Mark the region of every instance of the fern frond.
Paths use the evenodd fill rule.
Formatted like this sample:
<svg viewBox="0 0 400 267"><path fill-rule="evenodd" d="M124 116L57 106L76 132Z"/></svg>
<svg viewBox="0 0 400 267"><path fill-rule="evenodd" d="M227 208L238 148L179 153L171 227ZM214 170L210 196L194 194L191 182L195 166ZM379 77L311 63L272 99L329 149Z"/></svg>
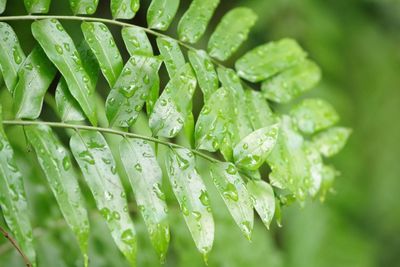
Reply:
<svg viewBox="0 0 400 267"><path fill-rule="evenodd" d="M246 40L257 19L255 13L246 8L236 8L225 14L208 41L207 52L190 46L202 39L220 0L193 0L178 24L179 41L156 30L166 31L174 20L180 4L180 0L152 0L147 13L148 28L117 20L131 19L139 12L140 0L112 0L110 8L113 19L86 16L36 15L0 17L0 21L35 20L32 24L32 34L37 44L26 58L15 32L9 24L0 22L0 77L12 95L16 113L14 117L33 120L8 120L0 124L25 126L26 135L37 153L37 157L65 219L77 237L85 256L89 231L85 206L82 200L77 175L69 155L71 151L117 246L134 267L136 259L137 241L135 228L129 213L127 200L116 162L121 162L128 177L153 245L161 260L165 261L170 239L167 205L162 187L162 169L156 160L165 161L165 171L186 223L197 248L206 258L212 247L214 238L214 222L206 186L199 173L196 159L203 158L209 162L210 175L234 220L245 235L250 239L254 220L253 207L268 228L274 216L280 224L281 205L288 196L303 203L307 195L324 198L338 172L323 163L323 157L332 156L341 150L350 134L349 128L333 127L340 119L331 105L320 99L307 99L293 107L291 102L314 87L321 78L320 70L295 40L284 39L259 46L239 58L235 64L235 69L220 62L230 59ZM13 152L3 131L0 131L1 194L6 196L0 200L6 222L30 260L35 263L29 219L26 215L27 206L21 176L13 160ZM49 88L54 81L56 85L55 98L57 115L62 122L48 122L39 120L45 94L51 95ZM73 14L91 15L96 12L99 0L69 0ZM60 22L65 20L80 22L84 38L77 45ZM48 13L50 0L24 1L29 13ZM64 148L50 128L73 129L69 150ZM102 99L96 90L100 70L108 84L105 106L95 99ZM119 50L109 27L118 25L129 59L125 60L123 51ZM144 115L147 128L153 133L151 137L129 132ZM102 134L119 135L119 159L111 153L112 149ZM204 104L198 117L193 115L193 102L198 84L201 91ZM272 108L268 100L278 103L289 103L289 114ZM168 149L166 160L152 147L151 143L165 145ZM160 77L159 72L162 63L166 67L169 78ZM267 177L260 170L265 163L273 170ZM109 127L104 124L101 110L105 112ZM5 0L0 0L0 13L4 12ZM61 74L61 79L55 81L57 71ZM168 140L176 137L180 145ZM157 49L153 49L151 41L156 41ZM224 161L218 159L218 151L222 154ZM10 181L19 180L14 188ZM13 199L15 189L19 200ZM211 157L202 150L214 153ZM160 95L160 87L166 85Z"/></svg>

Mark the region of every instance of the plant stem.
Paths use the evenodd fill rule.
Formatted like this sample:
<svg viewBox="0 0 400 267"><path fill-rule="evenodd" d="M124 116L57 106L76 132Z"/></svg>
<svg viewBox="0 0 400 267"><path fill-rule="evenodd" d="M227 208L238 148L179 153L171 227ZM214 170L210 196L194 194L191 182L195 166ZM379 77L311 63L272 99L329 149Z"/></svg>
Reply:
<svg viewBox="0 0 400 267"><path fill-rule="evenodd" d="M0 231L4 236L11 244L17 251L22 257L26 266L28 267L32 267L33 266L30 261L24 253L20 248L17 243L10 235L7 231L0 226Z"/></svg>
<svg viewBox="0 0 400 267"><path fill-rule="evenodd" d="M119 135L123 137L127 137L140 139L158 144L161 144L170 148L178 148L190 150L194 154L213 163L218 163L220 161L195 149L187 148L183 146L166 141L161 140L156 138L137 134L126 132L121 131L108 128L97 127L85 125L70 124L59 122L30 121L18 120L7 120L3 121L3 125L16 125L20 126L39 125L46 125L50 127L57 128L67 128L77 130L82 130L97 131L109 134Z"/></svg>

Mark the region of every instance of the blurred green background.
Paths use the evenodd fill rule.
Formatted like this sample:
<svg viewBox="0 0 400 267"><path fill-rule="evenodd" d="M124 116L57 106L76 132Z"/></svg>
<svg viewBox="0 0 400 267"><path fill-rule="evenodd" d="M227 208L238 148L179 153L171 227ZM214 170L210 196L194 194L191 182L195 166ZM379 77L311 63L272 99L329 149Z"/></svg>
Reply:
<svg viewBox="0 0 400 267"><path fill-rule="evenodd" d="M216 241L209 260L209 267L343 267L400 266L400 196L400 165L397 161L400 148L400 0L222 0L210 27L211 31L223 14L230 8L241 5L253 8L259 14L259 19L249 41L237 55L261 43L286 37L296 38L314 60L321 66L324 76L322 82L309 94L327 99L336 107L342 118L341 124L353 128L354 132L346 148L331 161L342 174L335 182L335 194L329 195L325 203L311 202L302 208L297 205L283 209L283 228L274 227L269 232L257 221L252 243L248 243L234 224L218 196L213 198L216 221ZM26 160L26 146L16 144L19 149L20 163L26 176L26 185L33 204L32 215L36 228L35 233L41 266L81 266L81 260L76 243L68 229L60 222L61 216L56 206L42 205L46 200L55 203L40 172ZM204 266L203 260L197 252L180 215L171 210L172 243L166 266ZM92 220L91 266L126 266L126 263L114 246L102 220L94 213ZM149 243L145 227L137 215L139 238L139 266L159 266L156 256ZM0 267L22 266L20 259L4 240L0 238ZM17 33L28 33L30 28L21 22L13 24L19 27ZM145 25L144 8L133 22ZM102 8L98 13L108 16L108 1L103 1ZM51 9L54 14L61 10L67 1L55 1L60 5ZM23 14L21 1L13 0L14 9ZM24 43L25 48L30 48L32 39L28 34ZM182 1L183 11L190 1ZM75 33L72 26L70 33Z"/></svg>

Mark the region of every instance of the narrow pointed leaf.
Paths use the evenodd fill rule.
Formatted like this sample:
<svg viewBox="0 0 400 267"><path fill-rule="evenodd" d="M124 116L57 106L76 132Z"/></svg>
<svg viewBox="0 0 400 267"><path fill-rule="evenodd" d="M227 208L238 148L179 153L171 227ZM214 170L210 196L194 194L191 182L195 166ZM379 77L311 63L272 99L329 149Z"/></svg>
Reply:
<svg viewBox="0 0 400 267"><path fill-rule="evenodd" d="M265 226L269 229L269 227L275 213L275 205L276 207L274 192L271 186L267 183L263 181L259 180L260 181L249 181L247 184L247 189L252 199L255 210L256 210Z"/></svg>
<svg viewBox="0 0 400 267"><path fill-rule="evenodd" d="M331 157L335 155L341 151L344 147L347 141L351 134L352 130L348 128L342 127L333 127L320 133L313 137L313 142L322 155L326 157Z"/></svg>
<svg viewBox="0 0 400 267"><path fill-rule="evenodd" d="M48 13L51 1L52 0L24 0L25 7L28 13L31 14L36 14L38 13L43 14Z"/></svg>
<svg viewBox="0 0 400 267"><path fill-rule="evenodd" d="M185 64L180 70L169 82L155 105L152 114L150 115L149 124L152 131L155 136L171 138L176 136L182 129L191 111L192 99L196 86L196 79L192 69L189 64Z"/></svg>
<svg viewBox="0 0 400 267"><path fill-rule="evenodd" d="M118 175L116 171L116 164L109 147L104 138L99 132L89 131L81 131L73 135L70 141L70 146L73 154L94 197L97 207L105 220L113 238L117 246L133 266L135 266L137 246L136 233L131 219L128 212L128 205L125 193Z"/></svg>
<svg viewBox="0 0 400 267"><path fill-rule="evenodd" d="M309 182L310 180L309 189L309 194L313 197L315 197L319 191L321 186L322 181L323 169L324 167L322 157L319 151L318 150L311 142L307 141L308 142L305 142L304 150L306 154L306 156L310 166L310 177Z"/></svg>
<svg viewBox="0 0 400 267"><path fill-rule="evenodd" d="M307 99L303 101L292 110L291 114L297 126L302 132L307 134L311 134L330 127L337 123L339 120L339 116L331 104L321 99Z"/></svg>
<svg viewBox="0 0 400 267"><path fill-rule="evenodd" d="M161 188L162 184L162 173L157 161L154 151L151 145L144 141L136 139L124 139L119 145L120 154L125 170L128 175L139 209L143 217L150 235L151 241L161 260L164 261L168 249L170 238L169 227L167 215L167 206L165 200L165 196Z"/></svg>
<svg viewBox="0 0 400 267"><path fill-rule="evenodd" d="M93 125L97 125L97 114L93 99L94 91L91 84L90 78L87 72L84 68L81 58L70 36L65 31L61 24L55 19L47 19L43 20L37 21L32 24L32 32L35 38L42 47L48 57L58 69L65 79L72 96L77 100L85 114Z"/></svg>
<svg viewBox="0 0 400 267"><path fill-rule="evenodd" d="M246 96L246 101L247 113L252 125L253 129L255 130L272 125L277 121L276 115L274 115L266 100L263 98L261 93L254 90L248 90L245 92Z"/></svg>
<svg viewBox="0 0 400 267"><path fill-rule="evenodd" d="M178 31L179 39L184 42L195 43L202 37L205 32L210 20L214 14L215 10L219 4L220 0L193 0L189 8L186 12L182 17L178 25Z"/></svg>
<svg viewBox="0 0 400 267"><path fill-rule="evenodd" d="M33 240L32 229L29 218L29 210L27 204L26 195L23 182L23 178L15 162L14 153L5 133L2 124L2 111L0 105L0 204L4 218L15 239L22 250L34 266L36 266L36 256L33 244Z"/></svg>
<svg viewBox="0 0 400 267"><path fill-rule="evenodd" d="M4 22L0 22L0 68L3 75L4 80L8 90L13 93L18 80L18 71L25 59L25 55L21 47L17 37L11 26Z"/></svg>
<svg viewBox="0 0 400 267"><path fill-rule="evenodd" d="M27 138L36 152L39 163L46 177L52 191L57 201L61 211L67 223L75 234L78 240L85 259L87 259L88 255L89 222L87 214L78 181L78 177L72 165L71 157L68 150L63 146L59 140L48 126L41 125L39 126L31 126L25 127L25 131Z"/></svg>
<svg viewBox="0 0 400 267"><path fill-rule="evenodd" d="M216 187L228 208L233 218L246 237L250 240L253 227L254 219L253 207L252 205L250 196L243 181L236 168L232 163L221 163L212 164L211 171L211 176Z"/></svg>
<svg viewBox="0 0 400 267"><path fill-rule="evenodd" d="M190 62L196 74L199 86L203 93L206 102L210 97L219 87L219 82L217 74L214 66L211 60L205 51L199 50L194 51L189 51L188 54Z"/></svg>
<svg viewBox="0 0 400 267"><path fill-rule="evenodd" d="M279 127L279 123L274 125L265 127L257 130L253 132L240 141L235 147L233 153L234 158L236 166L245 169L255 171L262 165L269 154L273 149L276 143L278 137Z"/></svg>
<svg viewBox="0 0 400 267"><path fill-rule="evenodd" d="M309 60L304 60L294 66L283 71L278 75L267 80L262 83L262 90L264 97L270 100L280 103L287 103L311 89L320 81L321 77L321 71L317 65L313 62Z"/></svg>
<svg viewBox="0 0 400 267"><path fill-rule="evenodd" d="M71 94L65 80L62 76L56 88L55 97L57 109L62 121L64 122L75 121L81 121L85 120L85 116L83 112L78 103ZM82 42L78 45L77 49L81 57L82 63L89 76L92 88L95 88L97 83L98 78L99 68L97 60L95 56L84 39Z"/></svg>
<svg viewBox="0 0 400 267"><path fill-rule="evenodd" d="M0 0L0 13L1 15L4 11L6 7L7 0Z"/></svg>
<svg viewBox="0 0 400 267"><path fill-rule="evenodd" d="M251 9L247 8L240 7L234 9L230 11L224 16L214 32L211 36L208 45L208 50L211 56L220 60L224 61L230 58L238 49L248 37L250 30L254 25L257 19L257 15Z"/></svg>
<svg viewBox="0 0 400 267"><path fill-rule="evenodd" d="M326 196L329 192L332 189L335 178L339 175L338 171L335 170L332 166L328 166L324 165L322 171L322 180L321 187L319 192L320 196L320 200L323 201L325 200Z"/></svg>
<svg viewBox="0 0 400 267"><path fill-rule="evenodd" d="M158 57L143 55L133 55L125 66L115 85L108 96L106 103L106 107L107 117L111 125L115 125L121 127L128 127L132 126L149 95L150 91L158 77L158 71L162 62Z"/></svg>
<svg viewBox="0 0 400 267"><path fill-rule="evenodd" d="M24 62L18 73L19 79L14 92L14 102L17 118L34 119L38 118L42 110L43 100L46 93L55 76L57 71L53 64L47 57L41 47L36 46Z"/></svg>
<svg viewBox="0 0 400 267"><path fill-rule="evenodd" d="M111 87L113 87L122 70L123 66L123 61L118 48L116 45L113 37L107 26L102 23L98 22L83 22L81 26L83 34L89 46L98 60L101 71Z"/></svg>
<svg viewBox="0 0 400 267"><path fill-rule="evenodd" d="M310 165L304 150L304 140L300 133L297 132L289 116L283 116L281 119L279 133L277 142L269 156L267 158L267 162L271 168L272 172L269 177L271 185L283 189L287 189L298 197L299 200L303 200L306 192L308 192L310 184Z"/></svg>
<svg viewBox="0 0 400 267"><path fill-rule="evenodd" d="M237 71L239 76L249 81L254 82L262 81L295 65L302 61L306 57L306 53L302 49L297 43L297 42L291 39L283 39L276 42L271 42L253 49L238 60L235 65Z"/></svg>
<svg viewBox="0 0 400 267"><path fill-rule="evenodd" d="M122 37L127 50L131 56L135 54L142 54L153 55L153 49L151 44L146 33L143 29L136 27L124 27L121 31Z"/></svg>
<svg viewBox="0 0 400 267"><path fill-rule="evenodd" d="M181 0L152 0L147 12L147 19L148 27L154 29L165 31L168 29L176 14Z"/></svg>
<svg viewBox="0 0 400 267"><path fill-rule="evenodd" d="M136 13L139 9L140 5L140 1L138 0L111 0L111 4L110 6L113 18L116 19L132 19L136 14Z"/></svg>
<svg viewBox="0 0 400 267"><path fill-rule="evenodd" d="M155 78L152 88L150 90L148 97L146 101L146 111L149 116L152 113L156 102L159 97L160 89L160 78L158 75Z"/></svg>
<svg viewBox="0 0 400 267"><path fill-rule="evenodd" d="M208 194L205 186L195 167L195 159L193 153L190 151L184 148L180 149L171 150L168 158L166 161L166 167L171 185L175 195L178 201L186 223L189 229L197 248L203 255L207 255L210 251L212 247L214 238L214 223L211 211Z"/></svg>
<svg viewBox="0 0 400 267"><path fill-rule="evenodd" d="M228 131L232 122L232 105L233 97L231 93L224 88L220 88L213 94L211 96L208 102L206 102L201 111L196 124L195 133L195 138L196 148L214 152L218 150L223 143L227 142L226 137L228 135Z"/></svg>
<svg viewBox="0 0 400 267"><path fill-rule="evenodd" d="M72 10L75 15L81 14L86 15L90 15L96 12L99 0L69 0L70 4Z"/></svg>
<svg viewBox="0 0 400 267"><path fill-rule="evenodd" d="M174 40L170 38L164 37L161 37L157 38L157 45L160 51L161 56L162 56L166 66L170 78L173 78L178 71L185 65L185 59L178 43Z"/></svg>

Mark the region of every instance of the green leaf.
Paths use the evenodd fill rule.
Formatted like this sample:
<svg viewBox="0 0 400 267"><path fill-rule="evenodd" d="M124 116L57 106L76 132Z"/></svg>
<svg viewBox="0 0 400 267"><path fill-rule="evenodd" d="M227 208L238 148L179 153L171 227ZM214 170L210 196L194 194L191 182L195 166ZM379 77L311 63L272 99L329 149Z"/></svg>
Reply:
<svg viewBox="0 0 400 267"><path fill-rule="evenodd" d="M319 67L313 62L309 60L304 60L296 65L283 71L277 75L267 80L262 83L262 90L264 97L270 100L280 103L287 103L311 89L320 81L321 77L321 71Z"/></svg>
<svg viewBox="0 0 400 267"><path fill-rule="evenodd" d="M115 125L121 127L128 127L132 126L147 99L151 89L156 81L158 75L158 71L162 62L158 57L143 55L133 55L125 66L121 74L110 93L107 99L106 104L107 117L111 125Z"/></svg>
<svg viewBox="0 0 400 267"><path fill-rule="evenodd" d="M339 121L339 116L331 104L321 99L305 99L291 111L291 114L297 127L304 133L308 134L312 134L321 130L331 127Z"/></svg>
<svg viewBox="0 0 400 267"><path fill-rule="evenodd" d="M101 71L111 87L114 86L116 81L122 70L123 66L123 61L118 48L116 45L113 37L107 26L102 23L98 22L83 22L81 26L83 34L89 46L98 60Z"/></svg>
<svg viewBox="0 0 400 267"><path fill-rule="evenodd" d="M211 211L208 194L205 186L195 167L195 159L193 153L190 151L184 148L171 150L166 161L166 167L171 185L175 195L178 201L186 223L198 250L205 256L209 253L212 247L214 238L214 223Z"/></svg>
<svg viewBox="0 0 400 267"><path fill-rule="evenodd" d="M247 8L240 7L234 9L230 11L224 16L211 36L208 45L208 50L211 56L220 60L224 61L230 58L247 39L251 28L253 27L257 19L257 15L251 9Z"/></svg>
<svg viewBox="0 0 400 267"><path fill-rule="evenodd" d="M276 114L274 114L269 106L267 101L263 98L261 93L257 91L253 90L246 90L245 95L246 93L246 103L247 113L250 120L252 126L254 130L269 126L277 122Z"/></svg>
<svg viewBox="0 0 400 267"><path fill-rule="evenodd" d="M272 187L267 183L261 180L255 181L250 180L247 184L247 189L251 197L255 210L256 210L265 226L269 229L270 224L273 218L275 211L275 205L276 207L274 192Z"/></svg>
<svg viewBox="0 0 400 267"><path fill-rule="evenodd" d="M205 32L208 25L216 9L219 4L220 0L193 0L190 5L188 10L186 12L182 17L178 25L178 31L179 39L184 42L188 42L192 44L197 42L201 38Z"/></svg>
<svg viewBox="0 0 400 267"><path fill-rule="evenodd" d="M81 14L86 15L90 15L96 12L99 0L69 0L70 4L72 10L75 15Z"/></svg>
<svg viewBox="0 0 400 267"><path fill-rule="evenodd" d="M217 151L220 147L220 145L229 141L225 139L228 135L228 131L232 122L232 106L233 96L226 88L220 88L213 94L203 107L198 118L195 129L195 145L197 149L201 149L213 152Z"/></svg>
<svg viewBox="0 0 400 267"><path fill-rule="evenodd" d="M201 50L197 50L193 51L192 50L188 52L189 60L196 74L200 89L202 90L204 97L206 103L212 94L219 88L219 82L218 77L213 64L211 60L206 52Z"/></svg>
<svg viewBox="0 0 400 267"><path fill-rule="evenodd" d="M277 141L279 129L279 123L274 125L265 127L257 130L251 133L239 142L234 148L233 153L235 164L239 167L248 170L254 171L258 169L264 162L269 154L273 149Z"/></svg>
<svg viewBox="0 0 400 267"><path fill-rule="evenodd" d="M181 130L187 119L187 118L191 111L192 99L196 86L196 79L192 69L189 64L185 64L179 71L170 81L157 101L154 107L152 114L150 115L149 124L152 131L155 136L170 138L175 137Z"/></svg>
<svg viewBox="0 0 400 267"><path fill-rule="evenodd" d="M152 0L147 12L147 19L148 27L152 29L157 29L162 31L166 31L168 29L176 14L181 0Z"/></svg>
<svg viewBox="0 0 400 267"><path fill-rule="evenodd" d="M4 11L6 7L7 0L0 0L0 13L1 15Z"/></svg>
<svg viewBox="0 0 400 267"><path fill-rule="evenodd" d="M335 155L341 151L344 147L346 143L352 132L352 130L348 128L342 127L333 127L318 134L313 137L312 141L317 148L320 152L320 153L326 157L331 157Z"/></svg>
<svg viewBox="0 0 400 267"><path fill-rule="evenodd" d="M167 206L165 200L165 196L162 190L162 172L159 166L153 149L148 142L137 139L124 139L119 145L120 154L125 170L128 175L135 197L138 207L143 217L149 232L151 241L159 256L163 263L168 249L170 238L169 227L167 215Z"/></svg>
<svg viewBox="0 0 400 267"><path fill-rule="evenodd" d="M280 124L280 129L277 142L274 148L266 160L271 168L272 172L269 177L271 185L283 189L287 189L298 197L299 200L303 200L306 192L308 192L310 184L310 164L304 150L304 139L296 130L289 116L282 116Z"/></svg>
<svg viewBox="0 0 400 267"><path fill-rule="evenodd" d="M136 13L139 9L140 5L140 1L138 0L111 0L110 8L111 8L112 15L114 19L132 19L136 14Z"/></svg>
<svg viewBox="0 0 400 267"><path fill-rule="evenodd" d="M168 73L171 79L172 78L182 69L185 64L185 59L183 54L178 43L178 42L171 38L167 37L158 37L157 40L157 45L160 51L161 56L162 56L168 72Z"/></svg>
<svg viewBox="0 0 400 267"><path fill-rule="evenodd" d="M29 218L29 210L27 205L25 189L24 190L23 178L15 162L14 153L5 133L2 124L2 109L0 105L0 204L4 218L9 228L12 232L16 241L24 253L32 263L36 266L36 256L33 244L33 240L32 229Z"/></svg>
<svg viewBox="0 0 400 267"><path fill-rule="evenodd" d="M13 93L18 80L18 71L25 59L25 55L21 47L17 37L11 26L4 22L0 22L0 68L6 85L9 91Z"/></svg>
<svg viewBox="0 0 400 267"><path fill-rule="evenodd" d="M156 102L159 97L160 87L160 77L158 76L156 76L152 87L150 90L148 97L146 101L146 110L148 115L149 115L153 112L154 108Z"/></svg>
<svg viewBox="0 0 400 267"><path fill-rule="evenodd" d="M93 125L97 125L97 114L93 97L95 88L93 88L88 74L84 67L78 52L70 36L65 31L61 24L56 19L44 19L46 20L35 21L32 25L32 32L35 38L42 47L48 57L59 70L65 79L72 95L80 105L85 114Z"/></svg>
<svg viewBox="0 0 400 267"><path fill-rule="evenodd" d="M235 166L231 163L220 162L212 165L210 170L213 181L217 189L228 208L233 218L246 237L250 240L254 221L254 217L253 208L250 197L245 184L238 172Z"/></svg>
<svg viewBox="0 0 400 267"><path fill-rule="evenodd" d="M320 153L318 150L311 142L307 141L304 145L304 150L306 154L307 159L309 163L310 169L309 190L309 194L313 197L315 197L318 193L321 187L322 179L323 167L324 169L323 161Z"/></svg>
<svg viewBox="0 0 400 267"><path fill-rule="evenodd" d="M43 125L38 126L31 126L25 127L25 132L28 140L35 150L40 165L44 173L66 221L75 234L78 240L86 262L88 254L89 222L88 218L78 181L78 177L72 165L71 157L68 150L64 147L56 136L52 131L50 127Z"/></svg>
<svg viewBox="0 0 400 267"><path fill-rule="evenodd" d="M85 120L85 116L82 110L77 102L70 93L67 85L65 80L62 76L56 88L55 95L56 104L58 112L63 122L74 121L81 121ZM95 88L97 83L98 78L99 68L97 60L95 56L84 39L78 46L77 49L81 57L82 63L89 76L91 83L93 88Z"/></svg>
<svg viewBox="0 0 400 267"><path fill-rule="evenodd" d="M40 14L47 13L48 13L51 1L52 0L24 0L24 4L26 9L29 14L42 13Z"/></svg>
<svg viewBox="0 0 400 267"><path fill-rule="evenodd" d="M43 100L46 93L56 74L57 70L45 54L41 47L37 46L33 50L28 56L21 67L18 72L19 79L14 92L14 102L17 118L34 119L38 118L42 110Z"/></svg>
<svg viewBox="0 0 400 267"><path fill-rule="evenodd" d="M115 242L118 247L132 265L135 266L137 247L136 233L128 211L128 205L125 193L116 170L116 164L109 147L104 138L99 132L89 131L79 131L70 139L70 146L73 154L94 197L97 207L104 218Z"/></svg>
<svg viewBox="0 0 400 267"><path fill-rule="evenodd" d="M131 56L135 54L142 54L153 55L153 51L152 46L148 38L146 33L143 29L136 27L131 26L133 27L124 27L121 31L122 37L127 50Z"/></svg>
<svg viewBox="0 0 400 267"><path fill-rule="evenodd" d="M339 175L338 171L333 167L324 165L322 171L322 181L319 193L320 195L320 201L324 201L326 197L326 196L332 189L335 178Z"/></svg>
<svg viewBox="0 0 400 267"><path fill-rule="evenodd" d="M239 76L251 82L257 82L265 80L289 68L294 66L306 58L306 54L302 49L297 42L291 39L283 39L276 42L271 42L256 48L247 53L236 62L235 66Z"/></svg>

